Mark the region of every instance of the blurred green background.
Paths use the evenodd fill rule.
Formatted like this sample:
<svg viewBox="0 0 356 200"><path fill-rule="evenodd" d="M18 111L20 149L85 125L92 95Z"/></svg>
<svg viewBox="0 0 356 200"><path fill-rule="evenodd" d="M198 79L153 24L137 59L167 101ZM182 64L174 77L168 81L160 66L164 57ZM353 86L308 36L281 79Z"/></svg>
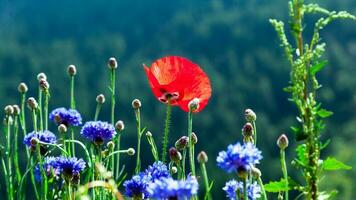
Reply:
<svg viewBox="0 0 356 200"><path fill-rule="evenodd" d="M37 86L36 75L40 72L46 72L51 86L51 95L50 110L59 106L69 106L69 83L65 68L70 64L75 64L78 69L76 93L78 108L83 115L84 120L92 120L95 110L95 96L100 93L108 94L108 70L105 63L109 57L115 56L119 62L117 87L119 92L118 99L117 119L125 120L126 128L122 141L124 148L134 146L136 142L134 116L130 102L137 97L143 102L142 113L143 124L156 136L156 143L161 143L165 114L165 106L156 100L150 90L141 63L149 64L157 58L167 55L180 55L188 58L199 64L210 77L213 89L213 94L209 104L203 111L194 117L194 130L200 139L196 151L205 150L209 156L208 166L210 178L215 180L214 199L222 199L225 194L221 190L225 182L235 177L217 168L215 160L219 151L226 149L227 145L242 139L240 131L244 123L243 112L245 108L252 108L258 115L257 125L259 137L258 146L263 152L264 158L260 166L265 182L278 179L281 175L276 138L282 133L286 133L293 144L288 148L289 162L295 154L293 148L296 144L289 127L295 123L296 108L287 100L288 95L282 91L289 81L289 68L275 32L267 20L271 18L278 18L288 22L287 0L197 0L193 1L183 0L168 1L160 0L140 1L128 0L82 1L0 0L0 107L19 102L18 83L24 80L30 87L30 95L37 95ZM326 59L330 62L326 68L319 76L320 82L323 86L318 97L326 108L334 111L334 115L326 121L328 126L322 140L332 139L332 144L321 154L324 158L330 154L352 166L356 166L356 156L353 155L356 150L356 91L356 28L355 23L348 21L332 23L327 29L322 31L322 39L327 42ZM352 199L356 194L356 171L334 172L320 182L325 189L337 188L340 192L337 199ZM186 114L177 107L173 111L171 138L170 144L187 132ZM349 11L356 15L356 0L324 0L315 2L330 9ZM153 161L145 139L143 144L144 151L143 162L145 166ZM310 30L316 18L308 17L305 37L310 39ZM106 105L100 119L109 119L109 104ZM290 166L289 171L292 176L299 180L297 169ZM133 166L134 158L125 158L126 165Z"/></svg>

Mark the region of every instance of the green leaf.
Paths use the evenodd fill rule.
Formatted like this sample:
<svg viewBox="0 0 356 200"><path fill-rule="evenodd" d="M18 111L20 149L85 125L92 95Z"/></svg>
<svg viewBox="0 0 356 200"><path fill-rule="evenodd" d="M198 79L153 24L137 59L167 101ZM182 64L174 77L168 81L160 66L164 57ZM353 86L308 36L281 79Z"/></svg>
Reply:
<svg viewBox="0 0 356 200"><path fill-rule="evenodd" d="M298 160L304 165L308 164L307 163L307 159L305 157L306 145L304 144L300 144L302 145L298 145L296 149L297 155Z"/></svg>
<svg viewBox="0 0 356 200"><path fill-rule="evenodd" d="M332 157L328 157L325 161L323 161L322 165L322 169L327 170L351 170L352 168L352 167L343 163Z"/></svg>
<svg viewBox="0 0 356 200"><path fill-rule="evenodd" d="M309 68L309 71L312 76L316 76L314 75L326 66L325 65L327 64L327 61L325 60L320 62L319 62Z"/></svg>
<svg viewBox="0 0 356 200"><path fill-rule="evenodd" d="M267 184L264 185L266 191L269 192L276 193L284 191L287 191L291 189L289 188L285 179L281 179L280 181L272 181Z"/></svg>
<svg viewBox="0 0 356 200"><path fill-rule="evenodd" d="M334 198L337 194L338 192L335 190L328 192L327 191L323 191L319 193L318 198L318 200L330 200Z"/></svg>
<svg viewBox="0 0 356 200"><path fill-rule="evenodd" d="M334 114L333 113L332 111L329 111L325 109L321 109L316 113L322 118L326 118Z"/></svg>

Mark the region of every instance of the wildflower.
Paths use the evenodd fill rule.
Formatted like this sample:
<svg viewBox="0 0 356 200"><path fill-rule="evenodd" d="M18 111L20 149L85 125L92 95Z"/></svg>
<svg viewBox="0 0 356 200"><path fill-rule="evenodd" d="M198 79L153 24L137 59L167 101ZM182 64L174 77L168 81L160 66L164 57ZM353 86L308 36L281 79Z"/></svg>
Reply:
<svg viewBox="0 0 356 200"><path fill-rule="evenodd" d="M154 182L149 184L147 190L149 194L150 198L155 199L163 199L161 200L170 199L179 199L177 200L189 199L193 196L197 194L198 190L198 183L195 177L188 177L185 181L183 180L177 181L171 178L164 178L155 180Z"/></svg>
<svg viewBox="0 0 356 200"><path fill-rule="evenodd" d="M60 156L62 157L58 157L56 165L57 165L59 172L64 178L66 181L70 181L75 183L79 181L80 177L80 172L82 172L86 166L85 160L84 162L83 159L79 159L75 157L71 157L71 158Z"/></svg>
<svg viewBox="0 0 356 200"><path fill-rule="evenodd" d="M237 192L241 194L242 196L243 192L243 184L242 182L238 182L235 180L231 180L226 183L226 184L223 188L223 189L226 193L226 197L227 196L229 200L233 200L237 199L236 196L236 194ZM255 182L253 184L247 183L247 192L248 200L253 200L257 199L261 197L261 189L259 185Z"/></svg>
<svg viewBox="0 0 356 200"><path fill-rule="evenodd" d="M82 118L80 114L77 110L71 109L67 109L63 107L59 108L58 108L52 111L49 116L49 119L57 123L58 124L63 124L67 126L78 126L82 124Z"/></svg>
<svg viewBox="0 0 356 200"><path fill-rule="evenodd" d="M163 162L159 161L158 161L153 164L153 165L148 167L145 171L145 174L152 179L151 180L151 181L162 178L162 177L166 178L170 176L169 171L167 167Z"/></svg>
<svg viewBox="0 0 356 200"><path fill-rule="evenodd" d="M284 134L282 134L277 140L277 144L279 148L283 150L288 147L289 143L288 137Z"/></svg>
<svg viewBox="0 0 356 200"><path fill-rule="evenodd" d="M80 134L84 137L90 140L95 144L97 145L101 145L104 141L108 141L112 139L116 134L114 126L106 122L98 121L89 121L91 122L86 122L84 126L82 128Z"/></svg>
<svg viewBox="0 0 356 200"><path fill-rule="evenodd" d="M125 188L125 192L126 196L131 197L135 197L141 199L146 199L150 196L149 195L147 191L147 188L150 181L150 178L143 173L140 173L140 174L133 176L131 179L124 182L123 185Z"/></svg>
<svg viewBox="0 0 356 200"><path fill-rule="evenodd" d="M58 157L45 157L43 164L43 169L44 171L46 176L50 178L55 178L57 179L59 177L60 173L58 166ZM34 173L36 181L40 182L41 180L42 174L41 176L40 164L37 164L34 169Z"/></svg>
<svg viewBox="0 0 356 200"><path fill-rule="evenodd" d="M199 100L199 105L194 112L200 112L207 104L211 95L211 87L209 79L203 70L196 64L183 57L175 56L169 56L157 60L148 67L144 64L144 69L148 78L149 83L153 93L159 101L175 106L180 106L181 109L187 112L189 111L188 103L195 98Z"/></svg>
<svg viewBox="0 0 356 200"><path fill-rule="evenodd" d="M243 145L239 144L241 143L237 143L234 145L229 145L227 151L221 151L218 156L217 159L218 166L228 172L236 171L238 172L239 170L243 171L250 170L252 166L259 163L259 162L262 158L261 151L260 151L251 143L247 143Z"/></svg>
<svg viewBox="0 0 356 200"><path fill-rule="evenodd" d="M33 150L35 150L37 143L33 142L36 141L37 141L50 144L55 144L57 141L56 136L51 132L47 130L46 131L32 132L27 134L24 138L23 143L28 147ZM47 151L47 145L42 145L41 143L41 147L40 149L42 154L44 155Z"/></svg>

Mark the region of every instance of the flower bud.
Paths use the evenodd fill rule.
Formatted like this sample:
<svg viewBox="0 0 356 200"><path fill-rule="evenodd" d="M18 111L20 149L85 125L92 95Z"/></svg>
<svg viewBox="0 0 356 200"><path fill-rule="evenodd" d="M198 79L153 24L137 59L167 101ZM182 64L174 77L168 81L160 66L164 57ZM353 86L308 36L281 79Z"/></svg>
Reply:
<svg viewBox="0 0 356 200"><path fill-rule="evenodd" d="M193 132L192 131L192 136L191 134L193 144L196 144L198 141L197 135Z"/></svg>
<svg viewBox="0 0 356 200"><path fill-rule="evenodd" d="M252 124L248 122L249 123L246 123L243 127L242 132L244 137L252 137L254 133L253 125Z"/></svg>
<svg viewBox="0 0 356 200"><path fill-rule="evenodd" d="M24 83L20 83L18 86L18 91L21 93L26 93L28 90L28 88L26 84Z"/></svg>
<svg viewBox="0 0 356 200"><path fill-rule="evenodd" d="M29 98L28 98L27 102L28 108L33 109L31 110L37 109L38 105L38 104L35 98L31 97Z"/></svg>
<svg viewBox="0 0 356 200"><path fill-rule="evenodd" d="M13 106L9 105L8 105L6 106L5 106L4 110L6 115L12 115L14 113L14 109Z"/></svg>
<svg viewBox="0 0 356 200"><path fill-rule="evenodd" d="M115 127L119 132L123 131L125 127L124 124L124 122L120 120L116 122Z"/></svg>
<svg viewBox="0 0 356 200"><path fill-rule="evenodd" d="M99 104L104 104L105 102L105 96L103 94L99 94L96 98L96 102Z"/></svg>
<svg viewBox="0 0 356 200"><path fill-rule="evenodd" d="M255 113L252 109L246 109L245 112L245 119L249 122L255 122L257 117Z"/></svg>
<svg viewBox="0 0 356 200"><path fill-rule="evenodd" d="M188 109L193 112L199 109L199 105L200 101L198 98L195 98L191 100L188 104Z"/></svg>
<svg viewBox="0 0 356 200"><path fill-rule="evenodd" d="M112 70L117 68L118 66L117 60L113 57L111 57L110 59L109 57L108 64L109 69L113 69Z"/></svg>
<svg viewBox="0 0 356 200"><path fill-rule="evenodd" d="M67 72L69 76L75 76L77 74L77 70L75 65L69 65L67 68Z"/></svg>
<svg viewBox="0 0 356 200"><path fill-rule="evenodd" d="M107 144L107 148L111 151L113 151L115 147L115 143L113 141L109 141Z"/></svg>
<svg viewBox="0 0 356 200"><path fill-rule="evenodd" d="M14 110L14 115L17 116L19 115L21 111L19 106L18 105L14 105L12 106Z"/></svg>
<svg viewBox="0 0 356 200"><path fill-rule="evenodd" d="M182 136L182 137L178 139L175 143L175 147L179 150L182 150L188 146L189 138L186 136Z"/></svg>
<svg viewBox="0 0 356 200"><path fill-rule="evenodd" d="M40 81L42 79L47 80L47 77L45 73L39 73L37 76L37 80Z"/></svg>
<svg viewBox="0 0 356 200"><path fill-rule="evenodd" d="M146 132L146 137L152 137L152 133L149 131Z"/></svg>
<svg viewBox="0 0 356 200"><path fill-rule="evenodd" d="M48 90L50 86L46 79L40 79L39 81L39 85L42 90Z"/></svg>
<svg viewBox="0 0 356 200"><path fill-rule="evenodd" d="M199 163L206 163L208 161L208 157L206 153L203 151L202 151L198 154L197 159Z"/></svg>
<svg viewBox="0 0 356 200"><path fill-rule="evenodd" d="M256 178L257 180L260 176L261 178L261 171L257 168L253 166L251 168L251 172L252 176Z"/></svg>
<svg viewBox="0 0 356 200"><path fill-rule="evenodd" d="M179 162L182 158L182 155L181 154L176 148L172 147L169 149L169 155L171 160L175 162Z"/></svg>
<svg viewBox="0 0 356 200"><path fill-rule="evenodd" d="M61 133L66 133L67 131L67 129L66 125L62 124L61 123L58 127L58 132Z"/></svg>
<svg viewBox="0 0 356 200"><path fill-rule="evenodd" d="M288 147L289 143L289 141L286 135L284 134L282 134L277 140L277 144L279 148L283 150Z"/></svg>
<svg viewBox="0 0 356 200"><path fill-rule="evenodd" d="M171 171L172 174L176 174L178 170L177 171L177 167L173 166L170 171Z"/></svg>
<svg viewBox="0 0 356 200"><path fill-rule="evenodd" d="M132 107L135 109L139 109L141 106L141 101L137 99L134 99L132 102Z"/></svg>
<svg viewBox="0 0 356 200"><path fill-rule="evenodd" d="M130 147L127 151L128 155L133 156L135 153L135 149L131 148Z"/></svg>

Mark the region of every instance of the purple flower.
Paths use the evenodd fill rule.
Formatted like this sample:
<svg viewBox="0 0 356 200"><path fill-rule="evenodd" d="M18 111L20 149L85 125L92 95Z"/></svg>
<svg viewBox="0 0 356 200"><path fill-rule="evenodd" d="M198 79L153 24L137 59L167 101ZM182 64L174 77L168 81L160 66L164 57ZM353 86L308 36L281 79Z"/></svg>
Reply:
<svg viewBox="0 0 356 200"><path fill-rule="evenodd" d="M221 151L218 156L217 159L218 166L226 171L230 173L230 172L242 170L250 170L251 166L259 163L259 162L262 158L261 151L260 151L251 143L247 143L242 145L239 143L234 144L236 145L229 145L227 151Z"/></svg>
<svg viewBox="0 0 356 200"><path fill-rule="evenodd" d="M84 159L79 159L75 157L71 157L71 158L60 156L62 157L58 157L57 162L59 173L65 176L66 177L73 177L79 175L81 171L83 171L86 165L85 161L82 160Z"/></svg>
<svg viewBox="0 0 356 200"><path fill-rule="evenodd" d="M90 140L96 144L101 144L105 141L108 141L112 139L116 134L114 126L106 122L98 121L89 121L91 122L86 122L84 126L83 126L80 134L84 137Z"/></svg>
<svg viewBox="0 0 356 200"><path fill-rule="evenodd" d="M235 200L236 198L236 193L239 192L242 196L243 194L243 183L235 180L231 180L226 183L226 184L223 188L223 189L226 193L226 197L227 196L229 200ZM261 197L261 189L259 185L255 182L252 184L247 183L247 190L248 200L253 200L257 199Z"/></svg>
<svg viewBox="0 0 356 200"><path fill-rule="evenodd" d="M125 188L125 192L126 196L131 197L138 197L142 199L147 199L149 195L147 191L147 187L151 180L150 179L146 174L142 173L139 174L134 176L131 179L124 182L123 185Z"/></svg>
<svg viewBox="0 0 356 200"><path fill-rule="evenodd" d="M41 142L52 144L55 144L57 141L56 136L51 132L47 130L46 131L32 132L28 133L24 138L23 143L30 148L31 147L35 147L35 145L31 144L31 140L34 138L38 139ZM43 147L43 145L40 146Z"/></svg>
<svg viewBox="0 0 356 200"><path fill-rule="evenodd" d="M58 157L46 157L43 162L43 169L45 173L46 176L52 178L52 177L57 178L58 178L60 173L58 167ZM34 173L36 181L40 182L42 177L41 175L40 164L37 164L34 169Z"/></svg>
<svg viewBox="0 0 356 200"><path fill-rule="evenodd" d="M167 167L163 162L159 161L158 161L153 164L153 165L148 167L145 171L145 175L147 176L153 181L157 179L170 177L170 175L169 171Z"/></svg>
<svg viewBox="0 0 356 200"><path fill-rule="evenodd" d="M149 193L150 198L155 199L163 200L170 199L176 199L180 200L189 199L193 196L197 194L199 186L197 181L195 177L188 177L185 181L183 180L178 180L180 181L175 180L170 177L169 178L165 178L157 179L152 183L150 183L147 189Z"/></svg>
<svg viewBox="0 0 356 200"><path fill-rule="evenodd" d="M67 109L63 107L53 110L50 114L49 117L50 120L56 122L59 126L59 124L63 124L67 126L78 126L82 124L82 118L80 114L77 110L71 109Z"/></svg>

